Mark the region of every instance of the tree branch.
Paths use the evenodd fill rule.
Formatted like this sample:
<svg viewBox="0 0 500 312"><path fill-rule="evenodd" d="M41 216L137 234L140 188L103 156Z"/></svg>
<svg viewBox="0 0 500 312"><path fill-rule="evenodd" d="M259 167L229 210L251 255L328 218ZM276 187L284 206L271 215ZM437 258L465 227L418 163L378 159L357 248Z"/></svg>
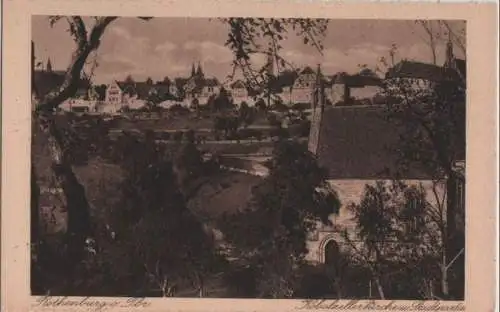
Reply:
<svg viewBox="0 0 500 312"><path fill-rule="evenodd" d="M108 25L118 17L108 17L98 18L90 33L88 41L85 35L86 31L82 19L78 17L74 17L71 19L76 31L72 34L77 38L77 47L73 53L71 62L67 69L64 81L59 89L48 94L45 98L41 100L36 109L37 112L45 111L46 112L50 112L57 108L60 104L70 97L74 95L80 82L82 70L90 53L94 50L98 48L101 36Z"/></svg>
<svg viewBox="0 0 500 312"><path fill-rule="evenodd" d="M71 17L67 17L67 20L70 26L70 32L74 39L80 49L83 49L87 44L87 31L84 23L81 17L79 16L73 16Z"/></svg>

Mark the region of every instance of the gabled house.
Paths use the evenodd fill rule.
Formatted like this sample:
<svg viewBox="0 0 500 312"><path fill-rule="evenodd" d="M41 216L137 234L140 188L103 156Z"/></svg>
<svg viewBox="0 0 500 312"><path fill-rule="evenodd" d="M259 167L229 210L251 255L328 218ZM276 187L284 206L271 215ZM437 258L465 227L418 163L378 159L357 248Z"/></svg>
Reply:
<svg viewBox="0 0 500 312"><path fill-rule="evenodd" d="M448 81L459 82L464 86L466 81L466 64L465 60L456 58L453 53L453 46L451 42L447 43L446 59L442 66L436 64L432 64L413 61L403 60L388 70L386 75L386 79L404 79L411 82L416 87L428 87L434 84Z"/></svg>
<svg viewBox="0 0 500 312"><path fill-rule="evenodd" d="M106 105L102 106L103 112L115 113L119 111L124 105L124 90L122 90L122 86L116 81L114 81L108 85L106 89L105 101Z"/></svg>
<svg viewBox="0 0 500 312"><path fill-rule="evenodd" d="M295 104L296 103L310 103L312 99L312 93L316 80L316 75L314 71L311 67L307 66L298 74L298 77L294 81L292 87L290 101ZM290 90L285 88L285 93Z"/></svg>
<svg viewBox="0 0 500 312"><path fill-rule="evenodd" d="M200 64L198 64L197 70L194 70L194 64L192 69L191 76L185 81L184 88L185 100L188 106L192 104L196 99L199 105L205 105L210 97L219 93L221 89L221 85L218 80L214 77L210 78L206 78Z"/></svg>
<svg viewBox="0 0 500 312"><path fill-rule="evenodd" d="M424 87L429 86L429 84L449 80L454 80L459 79L458 73L453 69L437 65L413 61L403 60L395 65L394 67L390 68L386 75L386 79L403 79L412 80L415 86Z"/></svg>
<svg viewBox="0 0 500 312"><path fill-rule="evenodd" d="M245 102L250 106L254 104L253 98L250 95L249 91L246 84L241 80L237 80L230 84L229 85L229 90L234 104L239 106L241 103Z"/></svg>
<svg viewBox="0 0 500 312"><path fill-rule="evenodd" d="M201 89L198 95L198 100L199 98L200 103L207 103L209 97L213 95L215 95L219 93L221 89L221 85L217 79L215 78L206 78L200 83Z"/></svg>
<svg viewBox="0 0 500 312"><path fill-rule="evenodd" d="M299 75L298 71L291 70L287 70L289 71L284 71L277 76L272 83L271 88L272 86L272 92L278 95L285 105L289 105L293 104L292 101L293 86Z"/></svg>
<svg viewBox="0 0 500 312"><path fill-rule="evenodd" d="M150 98L154 95L158 101L174 100L175 96L170 92L177 89L170 84L159 83L154 84L150 81L143 82L127 81L114 81L107 86L105 104L101 108L103 112L114 113L118 112L124 109L139 109L147 105Z"/></svg>

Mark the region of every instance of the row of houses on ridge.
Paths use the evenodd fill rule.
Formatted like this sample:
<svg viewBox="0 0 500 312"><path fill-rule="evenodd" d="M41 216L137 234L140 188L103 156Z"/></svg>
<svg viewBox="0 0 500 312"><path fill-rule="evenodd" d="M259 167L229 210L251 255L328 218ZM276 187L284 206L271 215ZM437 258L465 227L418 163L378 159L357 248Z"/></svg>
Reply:
<svg viewBox="0 0 500 312"><path fill-rule="evenodd" d="M82 79L76 95L61 105L61 109L67 111L106 113L118 113L125 110L139 109L147 105L153 97L159 106L167 108L172 105L178 104L188 107L195 105L206 105L210 99L220 94L222 90L229 96L234 104L238 106L244 102L251 106L258 101L259 95L242 80L220 82L217 78L206 76L199 62L196 67L192 65L191 72L188 77L178 77L172 80L167 77L162 81L154 82L150 79L143 81L135 81L130 77L122 81L113 81L97 92L86 79ZM452 47L448 47L445 70L435 65L403 60L388 70L386 77L382 78L369 69L363 69L356 73L350 73L342 72L331 75L320 73L327 104L343 106L357 104L373 104L380 93L384 79L397 76L416 79L416 81L426 81L428 76L436 77L449 74L463 76L465 71L465 66L463 62L453 57ZM266 101L268 105L278 102L288 106L311 103L317 76L314 70L308 66L295 70L286 70L280 73L275 73L272 58L268 65L272 74L268 87L268 92L272 94L272 101ZM59 87L64 79L65 72L52 70L52 66L49 58L45 69L35 70L34 75L35 84L39 90L36 95L40 98L50 91Z"/></svg>
<svg viewBox="0 0 500 312"><path fill-rule="evenodd" d="M82 79L78 88L77 94L60 105L61 109L65 111L104 113L118 113L127 109L139 109L147 105L148 101L154 96L159 100L156 104L166 108L176 103L188 107L195 105L206 105L212 97L216 97L223 90L231 99L234 104L238 106L244 102L251 106L255 105L260 96L242 80L237 80L221 83L216 77L206 77L199 63L196 70L193 64L191 75L187 78L166 79L155 83L150 78L146 81L135 81L130 77L122 81L113 81L105 86L105 93L101 94L90 84L88 80ZM352 100L371 99L378 92L382 80L369 71L354 74L340 73L330 76L324 75L326 96L329 102L334 105ZM288 105L310 103L316 76L314 71L311 67L307 66L299 71L286 71L273 78L269 86L272 97L271 105L276 102ZM53 70L49 59L45 68L34 72L35 85L40 89L36 96L40 98L59 87L64 79L65 72Z"/></svg>

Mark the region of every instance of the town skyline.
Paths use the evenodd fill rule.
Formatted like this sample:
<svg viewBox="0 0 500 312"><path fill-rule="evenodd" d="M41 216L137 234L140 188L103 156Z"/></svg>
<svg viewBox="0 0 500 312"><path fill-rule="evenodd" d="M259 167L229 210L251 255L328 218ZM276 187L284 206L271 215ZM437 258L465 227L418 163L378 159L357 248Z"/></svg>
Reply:
<svg viewBox="0 0 500 312"><path fill-rule="evenodd" d="M120 18L103 34L102 43L96 55L90 56L88 68L95 58L98 65L94 70L93 80L97 84L107 84L115 80L122 80L130 74L136 81L145 81L148 77L155 81L161 81L166 76L170 78L190 76L192 65L201 65L205 74L224 82L232 71L233 54L224 44L226 40L227 32L226 26L218 21L205 18L156 18L146 22L136 18ZM396 44L398 48L396 60L406 59L424 62L432 62L432 54L426 39L424 30L411 21L351 20L330 20L327 32L323 41L324 49L322 55L313 47L302 44L296 36L290 35L283 43L282 55L297 68L321 64L323 71L330 74L344 71L350 73L358 71L362 65L372 69L379 65L379 59L383 56L387 58L392 44ZM69 63L74 43L66 31L66 23L56 23L52 29L47 16L33 16L32 21L33 39L35 46L36 61L45 64L50 57L53 70L65 70ZM436 43L437 62L442 63L445 58L445 39ZM265 57L253 59L256 65L264 65ZM454 29L461 29L463 22L458 21L451 24ZM462 51L455 49L455 55L464 58ZM239 78L238 72L235 78Z"/></svg>

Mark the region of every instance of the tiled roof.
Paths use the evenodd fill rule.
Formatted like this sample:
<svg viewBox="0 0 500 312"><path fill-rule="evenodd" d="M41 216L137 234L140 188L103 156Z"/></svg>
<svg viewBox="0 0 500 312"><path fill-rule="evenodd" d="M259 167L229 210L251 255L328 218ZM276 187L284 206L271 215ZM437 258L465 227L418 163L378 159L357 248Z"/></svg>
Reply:
<svg viewBox="0 0 500 312"><path fill-rule="evenodd" d="M327 169L330 179L392 179L397 170L398 153L397 148L400 137L401 130L400 126L390 122L384 117L386 112L384 106L361 107L334 107L325 109L321 123L317 154L319 164ZM406 179L430 179L430 174L417 165L413 165L401 178ZM457 151L458 158L465 159L465 142Z"/></svg>
<svg viewBox="0 0 500 312"><path fill-rule="evenodd" d="M204 87L214 87L220 85L219 81L215 78L209 78L191 77L185 81L183 88L188 92L194 94L200 93ZM189 83L194 82L194 87ZM188 89L189 86L189 91Z"/></svg>
<svg viewBox="0 0 500 312"><path fill-rule="evenodd" d="M431 64L411 61L402 61L389 70L386 75L386 78L401 78L422 79L435 82L452 79L457 79L457 73L452 69L439 66Z"/></svg>
<svg viewBox="0 0 500 312"><path fill-rule="evenodd" d="M314 74L315 72L311 67L307 66L301 71L300 75L301 74Z"/></svg>
<svg viewBox="0 0 500 312"><path fill-rule="evenodd" d="M136 95L140 99L147 99L151 92L154 90L160 94L160 96L165 96L170 93L169 86L165 84L150 84L146 82L135 82L131 83L127 82L117 82L120 88L126 93L132 96Z"/></svg>
<svg viewBox="0 0 500 312"><path fill-rule="evenodd" d="M238 80L237 80L231 84L230 87L230 88L235 89L233 88L242 89L246 88L246 85L242 82L244 81Z"/></svg>
<svg viewBox="0 0 500 312"><path fill-rule="evenodd" d="M370 76L358 74L350 75L346 73L340 73L333 76L331 80L332 84L345 84L351 87L377 86L382 85L382 80L375 76Z"/></svg>
<svg viewBox="0 0 500 312"><path fill-rule="evenodd" d="M219 83L217 79L215 78L207 78L203 80L202 81L203 86L210 87L214 87L219 85Z"/></svg>
<svg viewBox="0 0 500 312"><path fill-rule="evenodd" d="M281 90L283 88L293 86L294 82L298 78L298 74L294 71L287 71L278 75L278 77L273 81L273 85L272 87L277 90Z"/></svg>
<svg viewBox="0 0 500 312"><path fill-rule="evenodd" d="M175 78L174 81L174 83L178 89L182 89L184 88L186 84L189 80L188 78Z"/></svg>

